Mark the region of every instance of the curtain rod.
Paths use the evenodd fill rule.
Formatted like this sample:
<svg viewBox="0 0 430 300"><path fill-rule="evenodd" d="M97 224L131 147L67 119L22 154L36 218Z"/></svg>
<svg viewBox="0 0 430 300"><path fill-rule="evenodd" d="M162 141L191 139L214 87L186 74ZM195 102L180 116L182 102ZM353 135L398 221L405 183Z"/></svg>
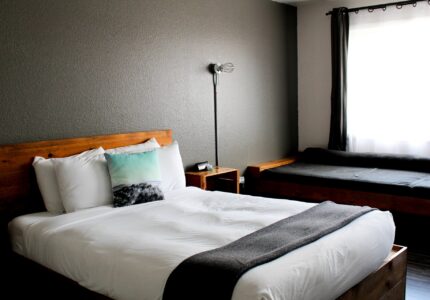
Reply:
<svg viewBox="0 0 430 300"><path fill-rule="evenodd" d="M400 9L404 6L408 5L412 5L415 7L417 4L417 2L421 2L426 1L430 6L430 0L414 0L410 1L407 1L393 2L382 4L367 6L360 7L348 9L348 13L353 12L358 13L358 11L363 10L368 10L369 12L373 12L373 10L377 9L381 9L385 11L387 7L391 6L395 6L399 9ZM333 11L330 11L325 14L327 15L331 15Z"/></svg>

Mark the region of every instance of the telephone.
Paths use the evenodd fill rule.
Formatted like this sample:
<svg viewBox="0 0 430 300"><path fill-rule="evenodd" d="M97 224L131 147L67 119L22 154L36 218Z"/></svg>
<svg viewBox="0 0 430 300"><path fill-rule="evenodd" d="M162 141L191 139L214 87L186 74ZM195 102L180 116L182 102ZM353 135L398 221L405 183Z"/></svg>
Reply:
<svg viewBox="0 0 430 300"><path fill-rule="evenodd" d="M195 170L198 171L209 171L213 170L213 169L212 165L207 162L209 161L203 161L205 162L200 162L195 164Z"/></svg>

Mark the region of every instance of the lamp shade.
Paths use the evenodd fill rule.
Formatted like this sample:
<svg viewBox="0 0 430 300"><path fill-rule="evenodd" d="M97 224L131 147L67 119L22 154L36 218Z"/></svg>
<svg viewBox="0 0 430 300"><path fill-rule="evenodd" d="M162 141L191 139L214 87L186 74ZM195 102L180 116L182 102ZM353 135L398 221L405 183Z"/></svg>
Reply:
<svg viewBox="0 0 430 300"><path fill-rule="evenodd" d="M213 64L213 72L218 74L222 72L226 73L230 73L234 71L234 64L229 62L230 63L218 64Z"/></svg>

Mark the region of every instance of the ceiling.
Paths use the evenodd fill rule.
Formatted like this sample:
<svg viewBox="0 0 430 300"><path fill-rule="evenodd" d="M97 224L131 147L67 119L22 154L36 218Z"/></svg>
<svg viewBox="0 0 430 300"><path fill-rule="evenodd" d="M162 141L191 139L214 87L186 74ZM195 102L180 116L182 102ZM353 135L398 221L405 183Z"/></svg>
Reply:
<svg viewBox="0 0 430 300"><path fill-rule="evenodd" d="M314 1L314 2L318 0L274 0L272 1L278 2L291 4L295 4L303 2L310 2Z"/></svg>
<svg viewBox="0 0 430 300"><path fill-rule="evenodd" d="M272 1L290 4L297 6L299 6L305 4L320 2L331 2L335 1L340 2L337 0L272 0ZM343 0L346 2L351 2L351 4L361 5L362 2L363 4L364 5L370 5L399 1L397 0Z"/></svg>
<svg viewBox="0 0 430 300"><path fill-rule="evenodd" d="M284 3L288 4L299 5L305 3L315 2L320 1L328 1L326 0L272 0L272 1Z"/></svg>

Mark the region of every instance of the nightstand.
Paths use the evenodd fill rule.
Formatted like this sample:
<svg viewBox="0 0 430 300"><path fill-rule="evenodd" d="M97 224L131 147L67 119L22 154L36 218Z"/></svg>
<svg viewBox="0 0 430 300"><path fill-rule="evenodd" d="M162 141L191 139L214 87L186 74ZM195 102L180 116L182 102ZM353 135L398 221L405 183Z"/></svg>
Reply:
<svg viewBox="0 0 430 300"><path fill-rule="evenodd" d="M186 172L186 178L187 186L193 186L198 187L205 190L215 190L228 192L235 193L239 193L239 170L237 169L231 168L215 167L212 171Z"/></svg>

